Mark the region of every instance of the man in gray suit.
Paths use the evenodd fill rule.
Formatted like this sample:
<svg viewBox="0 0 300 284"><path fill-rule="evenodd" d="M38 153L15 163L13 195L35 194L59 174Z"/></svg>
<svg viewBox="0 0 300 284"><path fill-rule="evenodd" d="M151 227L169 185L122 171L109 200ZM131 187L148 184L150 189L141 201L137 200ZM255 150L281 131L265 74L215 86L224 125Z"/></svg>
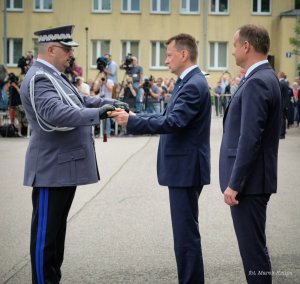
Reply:
<svg viewBox="0 0 300 284"><path fill-rule="evenodd" d="M72 84L68 81L63 73L68 66L73 53L73 47L79 46L71 37L74 26L70 25L36 32L38 39L38 58L26 75L20 90L22 103L32 131L26 155L24 185L33 187L32 196L33 211L32 216L30 254L31 252L32 278L32 283L59 283L61 276L61 267L63 260L67 218L74 196L77 185L96 183L100 179L96 159L92 134L92 125L99 124L100 120L107 117L107 112L121 106L119 102L109 99L104 99L81 95Z"/></svg>

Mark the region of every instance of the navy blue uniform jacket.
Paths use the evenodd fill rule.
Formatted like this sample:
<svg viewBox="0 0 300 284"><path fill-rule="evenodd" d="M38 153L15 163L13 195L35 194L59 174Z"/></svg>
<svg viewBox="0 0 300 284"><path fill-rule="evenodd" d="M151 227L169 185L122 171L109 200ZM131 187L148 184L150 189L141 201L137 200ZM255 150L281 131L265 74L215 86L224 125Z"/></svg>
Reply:
<svg viewBox="0 0 300 284"><path fill-rule="evenodd" d="M267 63L261 65L253 70L248 76L245 82L241 83L228 106L223 119L223 135L220 152L219 175L222 193L228 186L234 190L247 194L275 193L277 189L277 167L278 149L281 119L281 96L278 79L271 66Z"/></svg>
<svg viewBox="0 0 300 284"><path fill-rule="evenodd" d="M129 117L127 129L129 133L138 134L161 134L158 151L157 168L158 180L159 184L171 187L184 187L201 186L210 183L210 133L211 105L209 89L205 78L198 68L195 68L186 75L179 85L179 89L173 94L164 114L131 116Z"/></svg>

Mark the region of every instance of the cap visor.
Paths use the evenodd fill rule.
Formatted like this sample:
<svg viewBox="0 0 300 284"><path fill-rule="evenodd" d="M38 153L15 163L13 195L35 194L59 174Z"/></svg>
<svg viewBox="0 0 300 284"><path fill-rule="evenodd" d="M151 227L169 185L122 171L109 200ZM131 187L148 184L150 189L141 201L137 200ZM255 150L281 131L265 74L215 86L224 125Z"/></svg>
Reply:
<svg viewBox="0 0 300 284"><path fill-rule="evenodd" d="M70 47L77 47L80 45L76 42L72 41L67 42L61 41L59 43L65 46Z"/></svg>

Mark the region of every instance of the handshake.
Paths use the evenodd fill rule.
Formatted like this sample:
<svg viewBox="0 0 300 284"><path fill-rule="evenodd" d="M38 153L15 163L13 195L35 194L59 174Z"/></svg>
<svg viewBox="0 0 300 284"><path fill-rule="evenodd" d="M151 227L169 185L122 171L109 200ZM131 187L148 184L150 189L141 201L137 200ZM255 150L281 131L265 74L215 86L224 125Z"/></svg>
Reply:
<svg viewBox="0 0 300 284"><path fill-rule="evenodd" d="M113 105L109 104L106 104L99 108L99 116L100 120L105 119L109 117L110 117L111 113L117 109L117 108L125 110L128 114L129 112L129 105L126 103L118 101L115 101Z"/></svg>

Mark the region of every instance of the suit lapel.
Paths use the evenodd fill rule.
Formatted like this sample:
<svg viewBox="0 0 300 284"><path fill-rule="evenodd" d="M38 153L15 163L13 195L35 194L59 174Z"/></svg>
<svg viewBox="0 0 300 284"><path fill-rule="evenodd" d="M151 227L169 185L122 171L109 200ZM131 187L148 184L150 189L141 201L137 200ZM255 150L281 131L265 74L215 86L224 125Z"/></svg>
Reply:
<svg viewBox="0 0 300 284"><path fill-rule="evenodd" d="M226 108L223 119L223 124L224 126L226 115L227 117L228 110L232 100L236 94L240 91L241 88L253 75L254 74L258 71L263 69L267 69L272 68L270 64L268 63L264 63L266 64L263 64L254 69L244 80L242 83L242 80L236 91L231 98Z"/></svg>

